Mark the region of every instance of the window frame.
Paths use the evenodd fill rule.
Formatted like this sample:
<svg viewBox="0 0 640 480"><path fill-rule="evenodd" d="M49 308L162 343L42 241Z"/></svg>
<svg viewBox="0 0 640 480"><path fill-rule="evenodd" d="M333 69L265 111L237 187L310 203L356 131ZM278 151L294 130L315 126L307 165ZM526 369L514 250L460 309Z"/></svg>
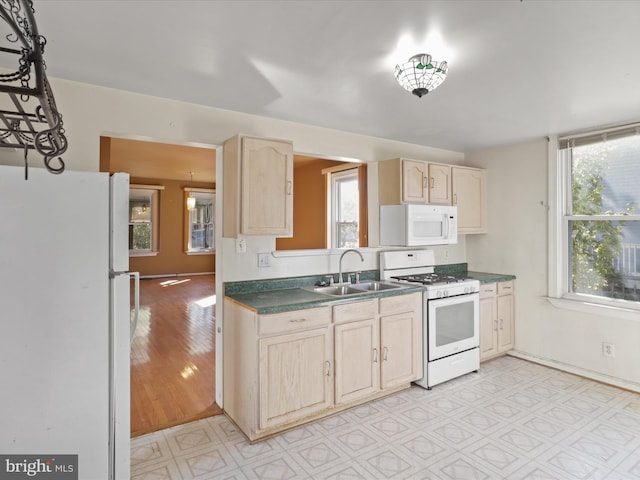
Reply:
<svg viewBox="0 0 640 480"><path fill-rule="evenodd" d="M329 199L328 210L328 221L329 225L328 231L329 237L328 242L329 248L336 248L340 249L349 248L360 248L361 239L360 230L362 228L360 220L361 203L360 186L360 176L357 164L352 167L346 168L337 171L329 172L329 195L326 197ZM358 245L351 247L342 247L338 246L339 240L338 236L340 230L338 229L340 208L339 189L336 188L336 184L345 181L355 181L358 188L358 220L356 221L358 232Z"/></svg>
<svg viewBox="0 0 640 480"><path fill-rule="evenodd" d="M640 221L640 215L574 215L572 211L572 194L571 149L560 149L560 142L570 141L574 137L604 134L608 132L617 132L619 127L605 130L594 130L580 134L548 137L548 149L549 241L548 270L548 299L555 306L583 312L607 315L630 319L639 320L640 301L610 298L601 296L570 292L571 270L569 243L570 239L570 222L578 220L632 221Z"/></svg>
<svg viewBox="0 0 640 480"><path fill-rule="evenodd" d="M150 222L149 220L151 235L151 249L129 249L129 257L156 256L160 250L159 234L160 202L160 191L165 189L163 185L152 185L130 184L129 189L129 215L128 222L130 227L135 223L142 223L140 222L132 222L131 217L131 197L134 192L145 192L149 194Z"/></svg>
<svg viewBox="0 0 640 480"><path fill-rule="evenodd" d="M184 247L186 255L210 255L215 253L215 219L216 197L216 189L210 189L202 188L184 187ZM211 237L213 244L211 248L192 248L191 243L192 229L191 212L187 207L187 202L186 200L191 193L197 198L199 196L211 199L212 205L211 229L212 227Z"/></svg>

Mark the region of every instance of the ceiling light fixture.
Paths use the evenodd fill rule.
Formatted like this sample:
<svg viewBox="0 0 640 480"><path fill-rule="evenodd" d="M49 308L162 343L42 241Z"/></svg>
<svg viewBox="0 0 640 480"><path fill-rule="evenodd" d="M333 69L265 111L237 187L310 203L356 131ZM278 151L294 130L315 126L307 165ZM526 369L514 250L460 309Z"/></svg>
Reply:
<svg viewBox="0 0 640 480"><path fill-rule="evenodd" d="M187 198L186 201L187 208L188 210L192 210L195 208L196 204L196 199L191 191L190 190ZM193 183L193 178L194 172L187 172L190 173L191 179L191 187Z"/></svg>
<svg viewBox="0 0 640 480"><path fill-rule="evenodd" d="M416 54L410 58L406 63L397 64L395 68L395 76L400 85L406 90L419 97L425 95L439 86L445 80L448 69L447 61L433 61L430 54Z"/></svg>

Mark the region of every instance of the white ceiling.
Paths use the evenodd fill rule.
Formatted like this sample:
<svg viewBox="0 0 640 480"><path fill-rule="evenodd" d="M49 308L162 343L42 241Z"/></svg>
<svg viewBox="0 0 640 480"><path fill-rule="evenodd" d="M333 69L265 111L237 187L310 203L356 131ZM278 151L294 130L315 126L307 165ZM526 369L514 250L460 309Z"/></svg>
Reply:
<svg viewBox="0 0 640 480"><path fill-rule="evenodd" d="M50 76L335 129L464 152L578 129L640 119L640 1L543 1L537 0L459 1L237 1L103 1L35 0L35 16L41 34L47 38L45 58ZM437 89L420 99L400 88L393 75L394 64L423 51L449 63L449 78Z"/></svg>

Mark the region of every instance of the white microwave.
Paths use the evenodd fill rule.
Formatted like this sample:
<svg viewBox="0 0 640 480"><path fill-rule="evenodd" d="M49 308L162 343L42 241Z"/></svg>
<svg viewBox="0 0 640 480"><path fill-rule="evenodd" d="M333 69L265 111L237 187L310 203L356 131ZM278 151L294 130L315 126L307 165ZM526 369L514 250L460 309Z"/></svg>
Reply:
<svg viewBox="0 0 640 480"><path fill-rule="evenodd" d="M453 244L457 243L457 206L433 205L404 204L402 205L386 205L380 206L380 246L416 246Z"/></svg>

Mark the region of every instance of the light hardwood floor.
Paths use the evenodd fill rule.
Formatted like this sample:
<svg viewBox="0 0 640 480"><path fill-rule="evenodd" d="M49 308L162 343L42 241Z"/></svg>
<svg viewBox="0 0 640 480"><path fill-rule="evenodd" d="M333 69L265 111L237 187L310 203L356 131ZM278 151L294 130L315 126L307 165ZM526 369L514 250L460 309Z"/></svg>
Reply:
<svg viewBox="0 0 640 480"><path fill-rule="evenodd" d="M212 274L141 280L140 311L138 325L132 342L131 357L131 433L132 437L221 413L221 409L215 403L215 278Z"/></svg>

